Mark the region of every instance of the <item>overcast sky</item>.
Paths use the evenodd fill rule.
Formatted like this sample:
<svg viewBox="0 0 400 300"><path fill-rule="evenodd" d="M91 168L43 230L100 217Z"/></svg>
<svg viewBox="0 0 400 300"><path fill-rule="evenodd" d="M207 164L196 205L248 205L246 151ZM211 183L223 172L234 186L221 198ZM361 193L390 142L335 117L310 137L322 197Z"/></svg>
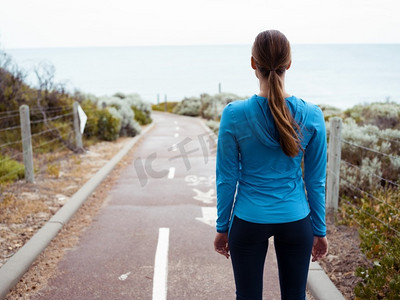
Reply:
<svg viewBox="0 0 400 300"><path fill-rule="evenodd" d="M256 34L264 29L278 29L285 33L292 43L400 43L400 0L394 0L218 0L67 0L0 0L0 48L7 48L114 46L155 45L224 44L251 44Z"/></svg>

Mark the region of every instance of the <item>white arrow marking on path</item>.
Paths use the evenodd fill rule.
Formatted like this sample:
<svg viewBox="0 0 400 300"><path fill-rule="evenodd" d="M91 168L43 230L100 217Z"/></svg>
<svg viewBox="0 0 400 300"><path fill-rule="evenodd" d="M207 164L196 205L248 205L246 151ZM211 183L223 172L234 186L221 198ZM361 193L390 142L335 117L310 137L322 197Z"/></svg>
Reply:
<svg viewBox="0 0 400 300"><path fill-rule="evenodd" d="M217 213L216 207L201 207L203 216L201 218L197 217L196 216L196 220L197 220L213 227L217 226L216 225Z"/></svg>
<svg viewBox="0 0 400 300"><path fill-rule="evenodd" d="M202 201L204 203L208 204L213 203L213 202L216 198L214 189L211 189L207 192L203 192L197 189L193 189L194 192L196 192L196 196L192 197L196 200Z"/></svg>
<svg viewBox="0 0 400 300"><path fill-rule="evenodd" d="M189 186L208 185L209 186L214 186L215 184L215 175L212 175L207 177L203 176L189 175L185 177L185 183L186 181Z"/></svg>
<svg viewBox="0 0 400 300"><path fill-rule="evenodd" d="M156 251L154 268L153 285L153 289L152 300L163 300L167 299L167 286L168 264L168 259L169 237L169 228L159 228L159 235L157 247Z"/></svg>

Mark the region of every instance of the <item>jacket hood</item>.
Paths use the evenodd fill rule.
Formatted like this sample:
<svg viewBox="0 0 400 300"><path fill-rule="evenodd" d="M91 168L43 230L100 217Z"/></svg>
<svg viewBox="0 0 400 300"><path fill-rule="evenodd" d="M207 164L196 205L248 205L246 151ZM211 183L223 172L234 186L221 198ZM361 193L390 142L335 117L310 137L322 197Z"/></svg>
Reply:
<svg viewBox="0 0 400 300"><path fill-rule="evenodd" d="M260 142L270 147L280 147L279 138L279 133L277 129L271 112L268 105L268 100L269 99L255 95L247 100L246 99L245 110L245 114L248 122L254 134L256 135ZM289 109L297 122L300 121L295 117L299 115L298 113L296 97L292 96L285 99Z"/></svg>

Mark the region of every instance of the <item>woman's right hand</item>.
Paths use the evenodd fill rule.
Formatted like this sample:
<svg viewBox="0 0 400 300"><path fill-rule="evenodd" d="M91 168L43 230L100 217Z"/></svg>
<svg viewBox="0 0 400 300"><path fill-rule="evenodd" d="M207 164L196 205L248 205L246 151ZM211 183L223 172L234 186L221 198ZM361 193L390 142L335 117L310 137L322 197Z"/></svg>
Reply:
<svg viewBox="0 0 400 300"><path fill-rule="evenodd" d="M314 239L312 251L312 261L314 262L321 258L325 257L328 252L328 241L326 237L320 237L314 236Z"/></svg>
<svg viewBox="0 0 400 300"><path fill-rule="evenodd" d="M227 232L225 233L217 233L214 242L214 247L215 251L224 256L227 258L229 258L229 253L228 238L228 234Z"/></svg>

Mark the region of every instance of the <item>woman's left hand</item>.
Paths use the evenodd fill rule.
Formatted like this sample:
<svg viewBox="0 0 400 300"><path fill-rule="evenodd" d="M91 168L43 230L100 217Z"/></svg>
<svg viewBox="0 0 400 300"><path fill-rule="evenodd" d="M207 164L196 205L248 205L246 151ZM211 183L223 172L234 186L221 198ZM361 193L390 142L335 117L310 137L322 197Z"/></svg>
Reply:
<svg viewBox="0 0 400 300"><path fill-rule="evenodd" d="M326 256L328 252L328 241L326 237L320 237L314 236L314 239L312 251L312 260L313 262L318 260Z"/></svg>
<svg viewBox="0 0 400 300"><path fill-rule="evenodd" d="M228 234L227 232L225 233L217 233L214 242L214 247L215 251L229 259L229 253L228 238Z"/></svg>

